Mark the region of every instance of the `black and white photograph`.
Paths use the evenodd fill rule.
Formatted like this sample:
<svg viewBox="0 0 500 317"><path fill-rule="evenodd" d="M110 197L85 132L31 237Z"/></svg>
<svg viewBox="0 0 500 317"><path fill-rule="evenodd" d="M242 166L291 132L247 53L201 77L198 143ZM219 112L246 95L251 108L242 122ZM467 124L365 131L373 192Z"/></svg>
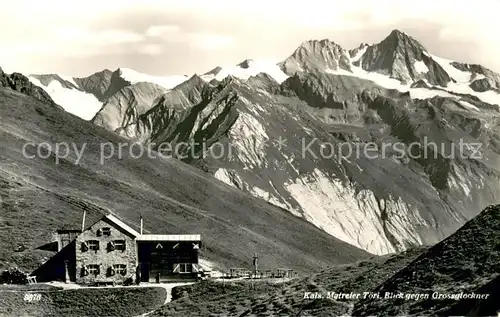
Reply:
<svg viewBox="0 0 500 317"><path fill-rule="evenodd" d="M349 0L265 0L87 0L82 2L65 0L0 0L0 317L104 317L399 316L500 316L500 0Z"/></svg>

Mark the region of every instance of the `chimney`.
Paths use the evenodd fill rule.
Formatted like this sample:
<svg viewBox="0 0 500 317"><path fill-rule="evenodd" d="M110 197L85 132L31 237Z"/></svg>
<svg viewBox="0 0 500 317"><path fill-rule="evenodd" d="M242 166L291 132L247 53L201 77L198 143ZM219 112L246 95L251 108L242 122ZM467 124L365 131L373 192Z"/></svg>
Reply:
<svg viewBox="0 0 500 317"><path fill-rule="evenodd" d="M140 216L140 233L142 236L143 232L143 218L141 214Z"/></svg>
<svg viewBox="0 0 500 317"><path fill-rule="evenodd" d="M256 274L258 270L258 257L256 253L254 253L253 259L254 273Z"/></svg>
<svg viewBox="0 0 500 317"><path fill-rule="evenodd" d="M86 209L84 209L83 214L82 224L81 231L83 232L85 229L85 223L86 213Z"/></svg>

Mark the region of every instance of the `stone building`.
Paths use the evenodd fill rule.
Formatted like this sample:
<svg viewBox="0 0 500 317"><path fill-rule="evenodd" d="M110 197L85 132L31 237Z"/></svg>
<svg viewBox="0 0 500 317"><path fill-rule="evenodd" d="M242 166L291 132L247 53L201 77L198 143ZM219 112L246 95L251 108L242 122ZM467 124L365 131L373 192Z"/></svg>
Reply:
<svg viewBox="0 0 500 317"><path fill-rule="evenodd" d="M121 221L113 215L107 215L89 227L76 237L76 255L75 259L76 267L76 282L80 284L85 284L93 282L109 282L122 283L128 279L135 282L136 270L138 265L137 258L137 248L135 240L140 234Z"/></svg>
<svg viewBox="0 0 500 317"><path fill-rule="evenodd" d="M199 234L171 235L141 234L123 222L112 214L108 214L90 226L78 232L74 230L58 230L58 252L30 275L35 276L39 282L43 281L60 280L81 284L110 283L116 284L165 281L177 279L190 279L199 277L198 252L201 246L201 239Z"/></svg>

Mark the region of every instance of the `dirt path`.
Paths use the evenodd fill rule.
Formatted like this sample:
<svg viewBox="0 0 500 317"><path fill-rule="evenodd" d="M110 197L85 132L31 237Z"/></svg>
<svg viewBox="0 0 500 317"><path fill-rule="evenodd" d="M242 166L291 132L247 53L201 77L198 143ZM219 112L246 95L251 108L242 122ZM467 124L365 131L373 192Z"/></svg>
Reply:
<svg viewBox="0 0 500 317"><path fill-rule="evenodd" d="M143 287L162 287L165 289L166 293L166 297L164 303L164 305L168 303L172 300L172 289L175 287L181 286L190 285L194 284L194 282L190 282L186 283L169 283L149 284ZM145 313L138 316L136 317L144 317L149 315L157 310L158 309L153 310Z"/></svg>

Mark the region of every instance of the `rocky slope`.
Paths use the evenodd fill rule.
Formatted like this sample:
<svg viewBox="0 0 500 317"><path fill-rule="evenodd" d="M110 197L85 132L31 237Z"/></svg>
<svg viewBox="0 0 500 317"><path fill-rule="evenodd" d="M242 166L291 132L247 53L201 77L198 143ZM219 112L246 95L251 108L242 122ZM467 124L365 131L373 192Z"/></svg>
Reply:
<svg viewBox="0 0 500 317"><path fill-rule="evenodd" d="M168 90L160 86L152 83L140 82L135 84L129 85L121 89L116 92L104 102L102 107L90 121L111 131L116 131L125 127L131 122L136 121L138 117L150 109L157 99L158 99Z"/></svg>
<svg viewBox="0 0 500 317"><path fill-rule="evenodd" d="M307 272L332 263L345 263L369 256L366 252L334 238L300 218L284 210L241 192L192 167L177 160L160 158L154 151L137 156L137 147L132 152L129 141L66 112L49 102L41 102L30 89L14 90L0 86L0 233L0 267L18 266L24 270L33 269L53 253L36 249L52 240L53 233L65 224L80 225L83 210L87 210L87 219L89 223L111 211L137 229L139 214L143 214L146 233L200 233L204 242L202 258L216 264L216 268L250 266L253 253L258 251L262 265L270 268L289 267L301 272Z"/></svg>
<svg viewBox="0 0 500 317"><path fill-rule="evenodd" d="M326 39L320 41L314 40L307 41L303 43L295 50L291 56L279 64L282 69L286 74L291 75L295 74L297 72L314 72L323 71L327 69L334 70L343 69L341 70L351 71L351 66L347 51L337 44Z"/></svg>
<svg viewBox="0 0 500 317"><path fill-rule="evenodd" d="M95 96L99 101L104 102L115 93L126 86L131 84L121 77L119 72L115 71L115 72L105 69L105 70L95 73L87 77L73 79L80 89ZM48 85L49 83L45 84Z"/></svg>
<svg viewBox="0 0 500 317"><path fill-rule="evenodd" d="M19 73L7 74L0 68L0 86L7 89L11 89L32 97L40 101L44 102L53 106L57 106L50 96L44 90L30 82L28 78L23 75Z"/></svg>
<svg viewBox="0 0 500 317"><path fill-rule="evenodd" d="M412 100L407 94L381 87L370 81L325 73L296 74L279 85L263 74L245 81L232 77L215 87L200 80L191 86L192 98L175 99L180 93L175 89L165 94L161 103L142 115L128 134L156 149L162 144L168 144L166 155L172 155L202 168L229 184L270 202L306 219L336 237L376 254L382 254L404 249L410 246L436 243L476 214L470 211L498 199L499 159L498 125L499 113L482 102L475 102L480 112L472 111L457 100L440 97L424 100ZM405 148L414 142L444 144L446 148L427 149L411 155L398 156L397 149L391 148L382 153L383 144L398 144ZM484 144L483 158L471 158L472 150L461 151L459 142L463 140ZM362 151L373 143L379 146L375 158L367 157ZM453 148L458 157L449 158ZM345 152L357 148L358 154ZM280 145L280 137L287 142Z"/></svg>
<svg viewBox="0 0 500 317"><path fill-rule="evenodd" d="M426 49L416 40L398 30L393 30L390 35L381 42L377 44L365 47L363 51L356 54L362 53L360 58L355 61L355 65L359 65L363 69L369 72L375 72L387 74L392 78L399 80L404 84L422 79L426 79L430 84L440 86L445 86L451 79L444 69L426 53Z"/></svg>
<svg viewBox="0 0 500 317"><path fill-rule="evenodd" d="M304 42L291 56L278 65L282 69L247 60L231 68L218 67L203 75L196 76L162 95L151 104L142 104L139 111L115 111L113 117L96 122L124 136L196 166L236 188L263 199L309 221L334 236L376 254L395 252L412 246L436 243L458 228L486 205L500 200L500 95L494 89L482 90L494 85L498 75L478 66L460 64L432 55L418 41L395 29L386 39L375 45L362 44L356 49L348 51L328 40ZM484 78L487 82L473 84Z"/></svg>

